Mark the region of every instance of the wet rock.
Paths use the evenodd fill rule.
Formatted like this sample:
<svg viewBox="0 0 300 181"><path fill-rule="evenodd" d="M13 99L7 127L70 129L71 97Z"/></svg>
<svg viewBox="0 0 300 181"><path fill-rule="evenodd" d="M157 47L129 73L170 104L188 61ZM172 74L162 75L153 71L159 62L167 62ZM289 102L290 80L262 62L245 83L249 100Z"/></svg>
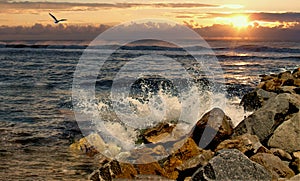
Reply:
<svg viewBox="0 0 300 181"><path fill-rule="evenodd" d="M164 170L159 164L158 162L151 162L153 163L141 164L137 164L136 166L138 173L138 174L145 175L154 175L165 176L166 174Z"/></svg>
<svg viewBox="0 0 300 181"><path fill-rule="evenodd" d="M285 71L287 72L282 72L278 74L278 78L286 80L290 79L294 79L294 77L291 72L292 71Z"/></svg>
<svg viewBox="0 0 300 181"><path fill-rule="evenodd" d="M218 151L216 155L209 162L206 166L202 167L197 170L192 177L191 181L197 181L201 180L205 181L212 180L271 180L271 176L269 172L265 170L265 168L258 164L252 161L247 157L239 151L235 149L223 149L225 150Z"/></svg>
<svg viewBox="0 0 300 181"><path fill-rule="evenodd" d="M251 115L245 119L241 122L239 124L234 130L234 136L243 135L241 134L249 133L255 135L257 135L261 142L264 144L273 133L278 126L286 120L290 118L293 113L297 113L299 111L300 103L300 96L296 94L291 94L283 93L285 94L280 94L275 97L268 100L264 106L257 110Z"/></svg>
<svg viewBox="0 0 300 181"><path fill-rule="evenodd" d="M269 171L272 175L273 180L274 179L283 178L290 178L294 176L295 175L293 171L287 165L282 162L280 158L272 154L264 153L258 153L256 154L250 158L251 160L256 162L260 164L265 167L265 169Z"/></svg>
<svg viewBox="0 0 300 181"><path fill-rule="evenodd" d="M298 68L294 70L292 74L295 78L300 78L300 68Z"/></svg>
<svg viewBox="0 0 300 181"><path fill-rule="evenodd" d="M208 150L201 150L201 153L198 155L191 158L187 160L182 162L182 164L175 168L179 171L179 174L177 178L177 180L183 180L188 177L191 177L197 170L199 168L202 166L205 166L208 162L213 156L214 154L212 151Z"/></svg>
<svg viewBox="0 0 300 181"><path fill-rule="evenodd" d="M261 81L262 82L264 82L272 79L278 76L274 74L270 74L272 75L260 75L261 78L262 76Z"/></svg>
<svg viewBox="0 0 300 181"><path fill-rule="evenodd" d="M273 155L278 156L281 160L285 160L290 161L292 160L292 158L290 154L281 149L275 148L271 148L270 150Z"/></svg>
<svg viewBox="0 0 300 181"><path fill-rule="evenodd" d="M199 147L206 149L215 149L218 144L224 140L228 139L232 134L233 132L233 124L230 118L227 116L225 114L222 110L218 108L214 108L203 116L197 123L193 130L191 134L191 138L199 145Z"/></svg>
<svg viewBox="0 0 300 181"><path fill-rule="evenodd" d="M80 139L79 141L75 142L69 146L72 151L78 152L79 151L84 153L90 156L93 156L106 149L106 145L102 138L97 134L92 134L88 136Z"/></svg>
<svg viewBox="0 0 300 181"><path fill-rule="evenodd" d="M280 88L283 83L283 80L282 80L278 78L272 78L274 79L266 80L268 81L261 83L263 84L260 84L258 88L260 88L270 92L277 92Z"/></svg>
<svg viewBox="0 0 300 181"><path fill-rule="evenodd" d="M136 169L135 169L133 165L126 163L121 163L115 160L113 160L106 163L101 167L97 170L96 170L89 176L89 180L98 181L98 180L103 181L110 181L116 178L129 179L134 179L138 173Z"/></svg>
<svg viewBox="0 0 300 181"><path fill-rule="evenodd" d="M188 160L199 155L204 151L200 149L194 141L193 139L189 138L187 140L183 140L178 142L174 144L174 146L173 150L175 150L163 163L163 167L168 174L167 177L171 179L175 179L178 177L179 173L176 169L178 167ZM179 150L178 148L179 146Z"/></svg>
<svg viewBox="0 0 300 181"><path fill-rule="evenodd" d="M289 71L284 72L280 73L277 75L266 75L262 76L261 83L256 87L263 89L267 91L273 92L282 93L282 87L285 86L292 86L299 87L300 85L300 76L299 70L294 70L293 74Z"/></svg>
<svg viewBox="0 0 300 181"><path fill-rule="evenodd" d="M156 126L155 127L144 130L140 137L141 137L144 143L157 143L162 141L166 138L169 137L170 134L173 130L176 125L169 123L162 122L164 123L160 123Z"/></svg>
<svg viewBox="0 0 300 181"><path fill-rule="evenodd" d="M271 137L268 142L268 146L282 149L290 153L300 150L300 113L297 113L290 119L284 122L275 130L273 135Z"/></svg>
<svg viewBox="0 0 300 181"><path fill-rule="evenodd" d="M245 95L243 97L241 101L240 105L243 106L245 111L252 111L256 110L264 105L265 105L266 101L271 98L275 97L277 94L275 93L266 91L262 89L258 89Z"/></svg>
<svg viewBox="0 0 300 181"><path fill-rule="evenodd" d="M297 175L298 174L300 173L300 151L296 151L298 152L295 152L292 154L293 160L290 165L290 169L291 167Z"/></svg>
<svg viewBox="0 0 300 181"><path fill-rule="evenodd" d="M224 149L236 149L240 151L249 157L250 156L251 156L258 152L267 152L271 153L265 148L263 149L264 146L261 144L257 136L249 134L243 134L245 135L238 136L231 139L226 140L220 143L217 147L215 151L218 151Z"/></svg>

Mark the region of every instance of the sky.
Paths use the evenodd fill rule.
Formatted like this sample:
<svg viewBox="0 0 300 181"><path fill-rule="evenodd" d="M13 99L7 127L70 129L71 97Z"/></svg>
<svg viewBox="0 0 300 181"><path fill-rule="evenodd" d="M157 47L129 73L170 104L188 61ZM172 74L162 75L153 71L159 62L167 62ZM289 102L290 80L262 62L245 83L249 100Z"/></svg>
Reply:
<svg viewBox="0 0 300 181"><path fill-rule="evenodd" d="M299 0L190 0L186 1L182 0L131 0L127 1L123 0L91 0L87 1L79 0L0 0L0 40L20 40L39 39L43 40L48 39L63 40L82 39L91 40L100 33L111 27L120 23L132 21L138 19L153 18L157 18L169 20L188 26L205 37L216 38L228 38L232 37L245 38L270 39L274 38L287 39L300 39L300 4ZM65 22L57 24L53 24L53 19L49 16L49 12L53 13L57 18L64 18L69 19Z"/></svg>

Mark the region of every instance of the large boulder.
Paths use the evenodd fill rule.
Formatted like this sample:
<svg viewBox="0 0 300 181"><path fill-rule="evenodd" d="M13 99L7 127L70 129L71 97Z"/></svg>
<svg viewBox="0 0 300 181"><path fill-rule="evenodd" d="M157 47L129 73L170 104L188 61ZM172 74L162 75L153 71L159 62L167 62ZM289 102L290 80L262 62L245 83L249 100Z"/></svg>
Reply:
<svg viewBox="0 0 300 181"><path fill-rule="evenodd" d="M191 134L191 138L199 145L199 147L206 149L215 149L218 144L224 140L228 139L232 134L233 132L233 124L231 120L222 110L218 108L214 108L203 116L197 123L193 130Z"/></svg>
<svg viewBox="0 0 300 181"><path fill-rule="evenodd" d="M271 176L269 172L265 170L265 168L258 164L252 161L247 157L239 151L235 149L223 149L225 150L218 151L215 157L212 158L207 165L198 169L194 174L191 179L193 181L197 181L201 180L205 181L216 180L271 180Z"/></svg>
<svg viewBox="0 0 300 181"><path fill-rule="evenodd" d="M300 150L300 112L296 114L290 119L284 122L275 130L273 135L271 137L268 142L268 146L282 149L290 153Z"/></svg>
<svg viewBox="0 0 300 181"><path fill-rule="evenodd" d="M268 100L265 105L246 118L235 128L234 132L234 136L241 135L247 133L253 134L258 136L258 137L262 143L266 142L275 130L281 123L290 118L293 113L298 113L300 106L300 96L296 94L283 93L278 95L275 97Z"/></svg>
<svg viewBox="0 0 300 181"><path fill-rule="evenodd" d="M273 92L269 92L262 89L258 89L244 95L241 101L240 105L243 106L244 110L247 111L253 111L258 109L265 105L268 99L275 97L277 94Z"/></svg>
<svg viewBox="0 0 300 181"><path fill-rule="evenodd" d="M265 167L265 169L269 171L272 175L273 180L274 179L283 178L290 178L294 176L295 175L293 171L287 165L282 162L280 158L272 154L264 153L257 153L250 158L251 160L256 162Z"/></svg>

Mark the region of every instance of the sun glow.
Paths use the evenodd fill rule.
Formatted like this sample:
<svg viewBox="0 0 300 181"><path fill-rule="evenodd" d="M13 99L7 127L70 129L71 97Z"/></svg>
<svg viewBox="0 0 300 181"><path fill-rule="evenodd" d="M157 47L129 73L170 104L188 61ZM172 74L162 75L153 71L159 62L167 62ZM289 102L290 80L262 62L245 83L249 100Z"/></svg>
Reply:
<svg viewBox="0 0 300 181"><path fill-rule="evenodd" d="M229 18L230 25L231 23L234 27L239 28L243 28L248 26L249 24L248 17L246 16L236 16Z"/></svg>
<svg viewBox="0 0 300 181"><path fill-rule="evenodd" d="M238 16L225 17L227 18L223 17L219 17L215 19L215 22L221 24L228 24L234 27L235 28L239 29L248 27L248 26L252 24L249 21L247 16L243 15L236 15Z"/></svg>

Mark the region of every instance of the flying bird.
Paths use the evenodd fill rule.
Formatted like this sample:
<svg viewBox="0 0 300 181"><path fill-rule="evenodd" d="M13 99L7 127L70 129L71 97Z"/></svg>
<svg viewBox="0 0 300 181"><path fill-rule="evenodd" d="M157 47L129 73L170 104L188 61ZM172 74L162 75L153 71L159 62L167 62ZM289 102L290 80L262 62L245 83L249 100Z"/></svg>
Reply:
<svg viewBox="0 0 300 181"><path fill-rule="evenodd" d="M67 19L62 19L58 20L55 16L50 13L48 14L54 19L54 23L58 23L62 21L67 21Z"/></svg>

